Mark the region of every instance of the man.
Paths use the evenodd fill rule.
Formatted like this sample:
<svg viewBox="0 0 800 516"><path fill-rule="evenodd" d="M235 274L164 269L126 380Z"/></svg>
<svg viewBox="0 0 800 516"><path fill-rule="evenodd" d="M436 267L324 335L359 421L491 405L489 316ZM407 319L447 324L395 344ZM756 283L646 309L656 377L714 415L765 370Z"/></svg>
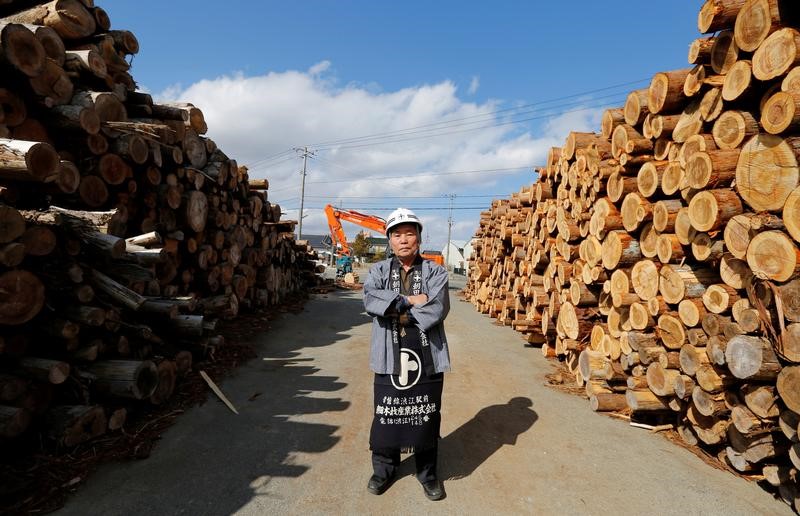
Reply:
<svg viewBox="0 0 800 516"><path fill-rule="evenodd" d="M414 452L417 476L427 497L433 501L444 498L444 490L437 476L437 457L441 415L441 398L443 383L443 373L451 369L443 322L449 310L448 274L444 267L422 258L419 253L421 240L422 223L412 211L399 207L387 218L386 231L394 256L373 265L364 284L364 302L366 310L373 318L371 343L370 366L374 373L374 416L370 436L373 470L367 489L378 496L387 489L395 477L402 450Z"/></svg>

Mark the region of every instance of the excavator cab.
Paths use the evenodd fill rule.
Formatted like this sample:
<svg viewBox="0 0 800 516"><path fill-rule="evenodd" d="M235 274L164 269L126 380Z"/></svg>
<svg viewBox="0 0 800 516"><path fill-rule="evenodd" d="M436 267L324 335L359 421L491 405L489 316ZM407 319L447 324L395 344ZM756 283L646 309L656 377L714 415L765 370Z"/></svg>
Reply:
<svg viewBox="0 0 800 516"><path fill-rule="evenodd" d="M337 278L342 278L348 273L353 273L352 261L352 257L345 255L336 257L336 274Z"/></svg>

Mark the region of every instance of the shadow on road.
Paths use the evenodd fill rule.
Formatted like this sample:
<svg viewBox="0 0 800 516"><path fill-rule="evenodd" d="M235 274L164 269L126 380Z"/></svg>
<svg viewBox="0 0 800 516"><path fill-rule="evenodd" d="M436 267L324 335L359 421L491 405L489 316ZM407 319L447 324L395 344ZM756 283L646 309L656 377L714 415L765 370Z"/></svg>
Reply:
<svg viewBox="0 0 800 516"><path fill-rule="evenodd" d="M505 404L491 405L480 410L474 417L440 440L438 465L439 477L443 480L455 480L467 477L471 474L504 445L515 445L518 436L527 431L538 419L537 413L532 408L532 400L524 397L515 397ZM414 467L414 456L408 456L400 465L399 472L400 476L413 475Z"/></svg>
<svg viewBox="0 0 800 516"><path fill-rule="evenodd" d="M81 493L66 504L61 514L131 514L131 500L136 499L137 512L153 514L232 514L257 497L274 497L270 484L275 477L300 477L310 468L297 459L298 453L320 453L330 450L340 441L339 426L319 422L297 421L300 416L344 411L351 405L350 401L332 395L348 386L337 376L319 374L320 370L313 362L316 349L333 346L350 337L346 334L354 327L369 321L360 298L349 293L334 293L335 302L318 299L309 301L302 314L285 316L274 321L271 329L265 332L254 327L251 339L256 342L258 357L226 379L221 387L240 411L234 416L212 396L207 403L219 405L189 411L156 448L149 460L130 463L95 476ZM153 493L143 497L139 493Z"/></svg>
<svg viewBox="0 0 800 516"><path fill-rule="evenodd" d="M538 419L537 413L532 408L532 400L524 397L514 397L507 404L489 406L482 409L471 419L442 439L439 446L439 465L440 477L445 480L453 480L467 477L504 445L515 445L518 436L527 431Z"/></svg>
<svg viewBox="0 0 800 516"><path fill-rule="evenodd" d="M337 398L317 398L314 393L327 393L339 391L348 385L337 376L318 376L319 369L309 364L314 358L301 356L298 350L305 348L304 354L309 354L308 349L335 345L338 341L348 338L346 331L369 320L363 312L361 297L339 293L335 304L336 310L331 310L332 304L320 300L309 303L305 311L314 313L305 323L294 323L261 336L260 355L264 357L258 369L263 387L260 391L264 394L254 401L253 414L260 431L257 435L252 435L251 450L261 452L242 458L253 462L251 489L242 493L242 501L251 499L254 489L258 495L272 477L297 477L306 472L307 466L294 463L294 453L322 453L336 445L341 438L335 435L340 426L292 421L293 416L344 411L350 406L350 402Z"/></svg>
<svg viewBox="0 0 800 516"><path fill-rule="evenodd" d="M229 418L228 429L230 440L227 446L221 446L213 451L218 458L213 462L222 466L202 480L206 492L216 498L212 512L229 514L238 510L256 498L277 496L270 483L277 477L301 477L310 467L297 460L297 453L325 453L339 442L338 425L297 421L298 416L344 411L351 405L350 401L330 395L348 386L339 376L319 375L320 369L314 365L315 349L334 346L340 341L349 338L348 331L368 321L360 296L345 291L328 294L336 300L315 299L309 302L298 320L289 315L276 322L273 328L257 337L259 357L240 374L226 383L227 389L245 389L250 401L246 402L241 418Z"/></svg>

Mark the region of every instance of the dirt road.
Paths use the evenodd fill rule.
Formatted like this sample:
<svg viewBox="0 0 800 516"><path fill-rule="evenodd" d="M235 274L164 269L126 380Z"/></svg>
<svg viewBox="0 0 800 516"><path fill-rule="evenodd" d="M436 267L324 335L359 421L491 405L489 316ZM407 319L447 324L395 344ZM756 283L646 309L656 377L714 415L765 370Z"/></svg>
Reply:
<svg viewBox="0 0 800 516"><path fill-rule="evenodd" d="M368 368L369 319L363 311L360 292L336 292L310 301L302 314L284 316L258 342L259 356L221 385L241 413L237 417L215 399L184 414L145 461L108 465L97 472L60 513L66 515L115 514L345 514L426 512L448 514L723 514L727 515L792 514L789 508L755 485L709 466L687 451L658 436L590 411L585 400L544 387L544 377L553 367L537 350L527 349L514 331L494 324L454 295L459 281L452 282L452 310L446 324L455 369L445 378L440 468L448 498L439 502L428 502L413 474L413 461L403 460L403 476L381 497L368 494L365 487L371 472L368 447L372 378Z"/></svg>

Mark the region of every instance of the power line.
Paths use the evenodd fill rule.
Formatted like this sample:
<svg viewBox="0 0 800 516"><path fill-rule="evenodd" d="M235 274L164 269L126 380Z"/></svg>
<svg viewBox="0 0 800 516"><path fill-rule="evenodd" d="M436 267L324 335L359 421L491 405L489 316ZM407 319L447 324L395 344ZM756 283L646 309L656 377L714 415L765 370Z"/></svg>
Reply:
<svg viewBox="0 0 800 516"><path fill-rule="evenodd" d="M391 131L337 140L331 140L317 143L313 145L321 147L339 143L344 143L354 140L368 139L432 127L459 122L476 118L482 118L512 111L519 111L526 110L531 107L583 96L620 87L636 84L650 80L651 79L640 79L640 80L628 82L588 91L522 105L464 117L452 119ZM616 93L605 97L618 95L621 93Z"/></svg>
<svg viewBox="0 0 800 516"><path fill-rule="evenodd" d="M489 206L457 206L459 207L454 206L451 210L478 210L483 211L489 209ZM449 205L444 207L412 207L414 211L427 211L450 210ZM358 209L368 209L378 211L391 211L393 208L388 208L384 205L379 206L362 206ZM306 210L312 209L315 210L324 210L324 206L314 206L312 207L305 207ZM296 206L292 207L282 207L283 209L290 210L300 209Z"/></svg>
<svg viewBox="0 0 800 516"><path fill-rule="evenodd" d="M516 167L489 169L472 170L462 171L420 174L389 176L377 176L364 178L321 181L309 182L309 184L325 184L362 181L369 181L393 179L413 179L421 177L429 177L468 174L490 172L498 172L503 173L511 171L517 171L534 168L525 164L524 166Z"/></svg>
<svg viewBox="0 0 800 516"><path fill-rule="evenodd" d="M273 168L283 163L296 160L296 156L289 156L282 159L273 161L265 162L258 165L249 165L248 168L250 172L272 168Z"/></svg>
<svg viewBox="0 0 800 516"><path fill-rule="evenodd" d="M388 195L372 196L340 196L332 196L338 199L440 199L442 196L392 196ZM458 198L491 198L507 196L507 194L496 194L474 195L463 195L459 194ZM318 196L306 195L306 198L310 198L327 199L332 197L331 195L323 196Z"/></svg>
<svg viewBox="0 0 800 516"><path fill-rule="evenodd" d="M350 145L322 147L318 150L341 150L368 147L370 146L390 144L449 135L474 131L482 129L487 129L509 125L514 125L529 121L559 116L570 113L610 107L619 103L617 102L598 104L555 113L551 113L517 120L490 124L482 126L454 131L449 131L436 134L427 134L419 136L413 136L405 138Z"/></svg>
<svg viewBox="0 0 800 516"><path fill-rule="evenodd" d="M422 174L387 176L376 176L354 179L352 178L348 179L324 181L310 181L306 184L325 184L367 181L373 181L397 179L412 179L422 177L430 177L454 175L480 173L488 172L505 173L513 171L519 171L542 167L542 165L524 165L522 166L505 168L487 169L445 172L438 172ZM272 193L288 190L297 187L291 186L280 188L268 190Z"/></svg>
<svg viewBox="0 0 800 516"><path fill-rule="evenodd" d="M248 167L254 166L259 163L273 160L282 156L289 155L294 159L293 149L288 149L279 153L273 154L257 160L252 162L248 164Z"/></svg>

